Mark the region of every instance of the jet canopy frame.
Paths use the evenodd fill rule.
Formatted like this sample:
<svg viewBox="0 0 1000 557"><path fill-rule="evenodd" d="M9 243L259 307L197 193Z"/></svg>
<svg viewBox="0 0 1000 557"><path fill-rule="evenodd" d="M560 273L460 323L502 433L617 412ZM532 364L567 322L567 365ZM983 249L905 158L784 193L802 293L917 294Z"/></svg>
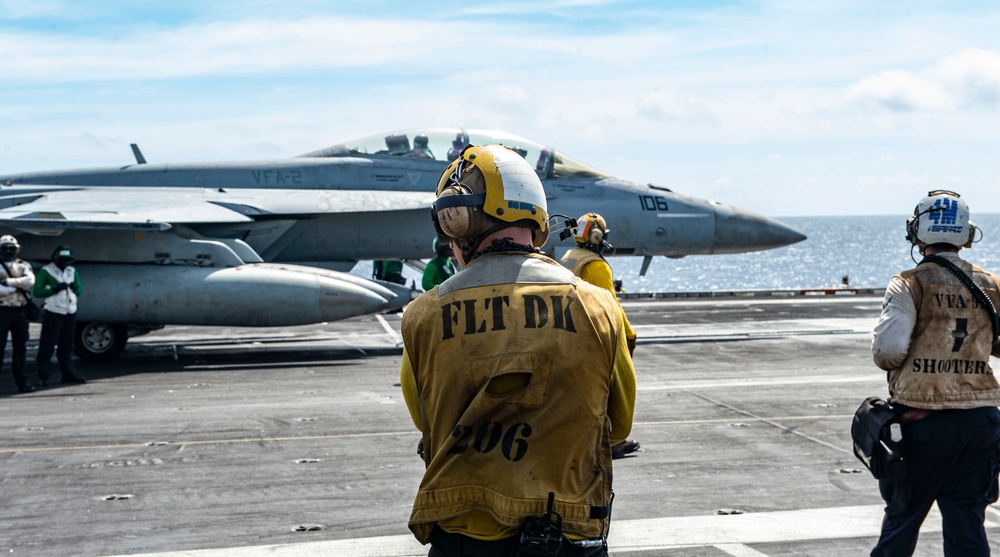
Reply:
<svg viewBox="0 0 1000 557"><path fill-rule="evenodd" d="M608 174L551 148L516 135L498 131L457 128L425 128L402 130L363 138L305 154L300 157L349 157L353 156L396 157L445 162L453 161L467 145L501 144L514 150L532 164L541 179L564 178L608 178Z"/></svg>

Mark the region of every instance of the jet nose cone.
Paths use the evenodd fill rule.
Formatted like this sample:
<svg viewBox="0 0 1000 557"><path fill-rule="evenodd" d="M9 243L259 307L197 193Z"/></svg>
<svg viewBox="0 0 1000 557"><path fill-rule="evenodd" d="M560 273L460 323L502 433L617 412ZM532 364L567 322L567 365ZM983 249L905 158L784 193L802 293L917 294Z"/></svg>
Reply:
<svg viewBox="0 0 1000 557"><path fill-rule="evenodd" d="M759 214L738 208L720 204L716 206L716 241L712 253L737 253L778 248L805 240L806 236L788 225Z"/></svg>

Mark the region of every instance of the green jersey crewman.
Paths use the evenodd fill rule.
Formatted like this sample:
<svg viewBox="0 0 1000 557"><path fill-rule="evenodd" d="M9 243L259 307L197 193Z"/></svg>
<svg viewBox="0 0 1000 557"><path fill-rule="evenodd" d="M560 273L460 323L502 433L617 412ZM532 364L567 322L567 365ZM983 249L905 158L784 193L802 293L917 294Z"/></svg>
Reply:
<svg viewBox="0 0 1000 557"><path fill-rule="evenodd" d="M433 247L436 255L426 266L423 273L422 286L425 291L429 291L455 274L456 270L450 259L453 253L450 243L441 243L437 237L433 242Z"/></svg>

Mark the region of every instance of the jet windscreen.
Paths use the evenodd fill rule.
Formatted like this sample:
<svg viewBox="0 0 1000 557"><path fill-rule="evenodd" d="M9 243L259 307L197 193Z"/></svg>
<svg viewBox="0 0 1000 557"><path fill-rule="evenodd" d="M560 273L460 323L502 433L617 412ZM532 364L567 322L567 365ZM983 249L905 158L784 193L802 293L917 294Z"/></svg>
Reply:
<svg viewBox="0 0 1000 557"><path fill-rule="evenodd" d="M467 145L499 144L511 148L527 160L544 179L556 177L605 178L607 174L566 155L525 138L499 131L455 128L430 128L398 131L364 138L302 155L303 157L378 156L406 158L449 162L458 157Z"/></svg>

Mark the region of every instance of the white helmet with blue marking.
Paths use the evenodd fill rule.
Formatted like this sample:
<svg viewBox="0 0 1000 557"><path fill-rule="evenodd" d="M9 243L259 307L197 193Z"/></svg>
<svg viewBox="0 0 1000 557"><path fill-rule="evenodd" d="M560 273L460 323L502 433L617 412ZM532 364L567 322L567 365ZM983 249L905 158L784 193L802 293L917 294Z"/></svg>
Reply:
<svg viewBox="0 0 1000 557"><path fill-rule="evenodd" d="M936 190L928 193L927 197L923 198L914 209L914 216L907 220L907 240L916 245L948 244L957 247L971 247L977 226L970 220L970 211L968 205L957 193L945 190Z"/></svg>

